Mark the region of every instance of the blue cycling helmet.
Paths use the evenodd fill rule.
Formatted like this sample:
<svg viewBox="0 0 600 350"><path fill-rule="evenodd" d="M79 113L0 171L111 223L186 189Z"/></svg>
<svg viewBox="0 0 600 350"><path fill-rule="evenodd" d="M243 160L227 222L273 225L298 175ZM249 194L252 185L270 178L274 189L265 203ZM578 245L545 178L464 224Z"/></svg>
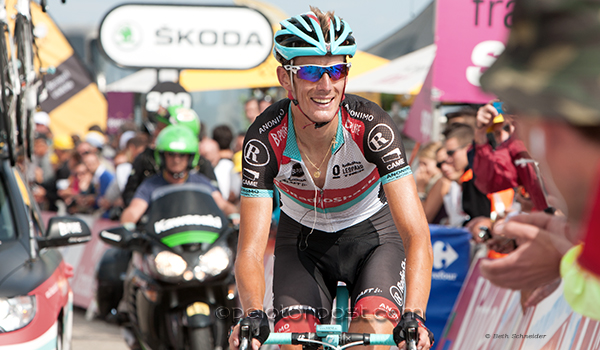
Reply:
<svg viewBox="0 0 600 350"><path fill-rule="evenodd" d="M346 21L336 16L329 17L329 42L325 41L324 32L317 15L312 11L289 18L280 22L282 29L276 32L274 39L274 44L273 53L275 57L281 64L283 60L290 61L296 57L305 56L346 55L353 56L356 51L356 44L350 27Z"/></svg>

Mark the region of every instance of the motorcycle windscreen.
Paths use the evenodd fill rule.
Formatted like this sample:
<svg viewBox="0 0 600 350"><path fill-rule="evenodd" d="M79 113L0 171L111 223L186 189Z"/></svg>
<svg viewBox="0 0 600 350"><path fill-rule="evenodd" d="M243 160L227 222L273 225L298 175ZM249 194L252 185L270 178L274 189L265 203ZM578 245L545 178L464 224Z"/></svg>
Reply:
<svg viewBox="0 0 600 350"><path fill-rule="evenodd" d="M199 184L192 183L186 184L164 186L154 191L152 195L152 200L147 212L148 221L146 225L146 233L158 236L162 243L170 247L188 244L201 243L213 243L228 226L228 220L224 214L219 208L212 197L210 187Z"/></svg>

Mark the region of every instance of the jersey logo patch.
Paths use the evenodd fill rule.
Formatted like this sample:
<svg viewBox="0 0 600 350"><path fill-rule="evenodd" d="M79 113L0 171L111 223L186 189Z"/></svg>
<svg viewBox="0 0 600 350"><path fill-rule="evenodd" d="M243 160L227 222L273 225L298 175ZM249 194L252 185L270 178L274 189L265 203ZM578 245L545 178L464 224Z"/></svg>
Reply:
<svg viewBox="0 0 600 350"><path fill-rule="evenodd" d="M377 124L369 133L368 140L368 146L371 151L376 152L380 152L384 150L390 146L393 142L395 137L393 131L389 125L383 124Z"/></svg>
<svg viewBox="0 0 600 350"><path fill-rule="evenodd" d="M244 149L244 159L250 164L256 166L263 166L269 163L270 157L268 150L264 143L256 139L251 139L246 145Z"/></svg>

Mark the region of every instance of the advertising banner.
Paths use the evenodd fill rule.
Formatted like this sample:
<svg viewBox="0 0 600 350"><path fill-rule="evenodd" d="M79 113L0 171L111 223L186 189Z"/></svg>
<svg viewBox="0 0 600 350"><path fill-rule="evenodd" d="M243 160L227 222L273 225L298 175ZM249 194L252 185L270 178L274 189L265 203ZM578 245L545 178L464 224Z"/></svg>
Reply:
<svg viewBox="0 0 600 350"><path fill-rule="evenodd" d="M493 285L479 273L479 260L474 264L450 317L443 334L437 343L436 349L441 350L475 349L482 350L583 350L600 348L600 323L573 312L563 296L561 285L549 296L536 306L523 310L520 301L520 292L504 289Z"/></svg>
<svg viewBox="0 0 600 350"><path fill-rule="evenodd" d="M214 69L249 69L259 65L271 54L273 31L267 18L258 11L247 7L235 6L166 5L136 4L125 4L115 8L108 13L101 23L99 35L101 47L108 58L120 66L141 68Z"/></svg>
<svg viewBox="0 0 600 350"><path fill-rule="evenodd" d="M433 86L439 90L439 100L443 102L486 103L494 97L480 91L479 79L486 68L490 66L503 51L512 21L512 12L514 5L514 0L503 1L491 0L437 0L436 17L435 42L437 46L436 58L434 62L434 75Z"/></svg>
<svg viewBox="0 0 600 350"><path fill-rule="evenodd" d="M110 135L117 135L120 127L128 121L133 122L134 120L134 111L135 97L134 93L126 92L108 92L107 95L108 108L107 129L107 133Z"/></svg>
<svg viewBox="0 0 600 350"><path fill-rule="evenodd" d="M425 81L411 108L403 129L403 133L409 136L417 142L426 143L431 140L433 124L433 116L434 114L432 102L432 81L433 69L430 69L425 79Z"/></svg>
<svg viewBox="0 0 600 350"><path fill-rule="evenodd" d="M470 263L470 243L471 235L465 228L458 228L435 225L429 225L434 256L430 296L426 313L427 325L434 334L435 339L440 339L445 325L450 315L454 304L458 296L469 269Z"/></svg>

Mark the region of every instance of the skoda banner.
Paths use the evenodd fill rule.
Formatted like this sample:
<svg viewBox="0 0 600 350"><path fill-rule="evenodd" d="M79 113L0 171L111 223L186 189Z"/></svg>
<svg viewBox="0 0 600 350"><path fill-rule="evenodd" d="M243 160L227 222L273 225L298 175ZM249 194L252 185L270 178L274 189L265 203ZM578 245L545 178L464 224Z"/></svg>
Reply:
<svg viewBox="0 0 600 350"><path fill-rule="evenodd" d="M105 54L119 66L138 68L214 69L231 69L240 70L253 68L264 62L271 52L273 32L268 19L261 13L251 8L236 6L161 5L147 4L125 4L112 9L102 21L99 34L101 47Z"/></svg>
<svg viewBox="0 0 600 350"><path fill-rule="evenodd" d="M469 270L470 262L470 243L471 235L465 228L458 228L435 225L430 225L431 240L433 249L433 262L432 279L430 296L426 313L427 319L427 325L434 334L435 339L440 339L445 325L451 313L453 307Z"/></svg>

